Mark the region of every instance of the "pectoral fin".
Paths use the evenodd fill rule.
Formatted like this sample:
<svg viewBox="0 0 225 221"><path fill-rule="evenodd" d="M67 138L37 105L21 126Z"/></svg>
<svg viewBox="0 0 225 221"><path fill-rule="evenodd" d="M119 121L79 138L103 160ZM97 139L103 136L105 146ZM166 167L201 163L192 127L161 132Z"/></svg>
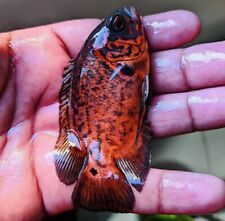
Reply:
<svg viewBox="0 0 225 221"><path fill-rule="evenodd" d="M124 158L120 158L115 160L118 167L123 173L127 180L137 191L141 192L142 189L146 180L150 167L150 162L151 158L149 142L150 136L149 126L144 122L136 143L137 148L136 149L136 153L132 156L131 156Z"/></svg>
<svg viewBox="0 0 225 221"><path fill-rule="evenodd" d="M122 159L117 159L116 162L117 166L118 166L125 176L128 182L129 183L138 191L140 192L142 189L144 184L149 170L149 166L147 165L142 165L144 164L137 162L139 161L134 161Z"/></svg>
<svg viewBox="0 0 225 221"><path fill-rule="evenodd" d="M61 181L66 184L69 185L73 183L77 180L80 173L85 164L86 155L82 152L81 147L81 145L79 139L76 134L72 131L71 130L61 135L60 136L55 149L54 154L56 169L58 176L60 180Z"/></svg>

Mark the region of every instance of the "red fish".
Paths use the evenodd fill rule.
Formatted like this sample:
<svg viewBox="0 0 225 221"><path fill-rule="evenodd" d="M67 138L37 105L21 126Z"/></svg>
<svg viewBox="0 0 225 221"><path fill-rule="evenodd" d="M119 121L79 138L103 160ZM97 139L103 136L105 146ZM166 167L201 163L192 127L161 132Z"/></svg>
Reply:
<svg viewBox="0 0 225 221"><path fill-rule="evenodd" d="M141 19L134 7L124 7L115 11L112 15L108 17L91 33L77 57L71 61L65 70L64 77L59 97L60 101L60 132L54 153L57 174L61 182L69 185L77 181L72 197L74 205L93 210L107 210L121 212L131 212L135 202L132 187L141 192L150 167L150 149L149 145L150 135L149 127L145 117L150 94L149 81L149 71L150 67L149 52Z"/></svg>

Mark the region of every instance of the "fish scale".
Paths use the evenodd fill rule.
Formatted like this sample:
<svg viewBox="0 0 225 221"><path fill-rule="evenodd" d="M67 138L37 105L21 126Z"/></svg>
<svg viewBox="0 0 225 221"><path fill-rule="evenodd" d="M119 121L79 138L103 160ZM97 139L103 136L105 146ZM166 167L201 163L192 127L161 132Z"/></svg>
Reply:
<svg viewBox="0 0 225 221"><path fill-rule="evenodd" d="M100 211L104 210L118 212L131 212L135 203L135 198L132 187L141 193L150 167L150 130L149 123L145 117L149 99L149 83L150 63L148 45L146 40L141 18L134 7L124 7L117 10L104 20L89 36L77 57L69 63L66 69L59 97L60 105L60 114L59 118L60 132L55 146L54 155L57 174L61 182L69 185L77 181L71 197L73 204L87 209Z"/></svg>

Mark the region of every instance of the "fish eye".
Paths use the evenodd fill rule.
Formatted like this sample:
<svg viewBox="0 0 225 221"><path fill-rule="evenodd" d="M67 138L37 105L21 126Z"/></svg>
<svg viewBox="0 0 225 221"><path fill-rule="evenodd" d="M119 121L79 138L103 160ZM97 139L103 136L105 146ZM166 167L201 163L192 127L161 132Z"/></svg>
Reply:
<svg viewBox="0 0 225 221"><path fill-rule="evenodd" d="M112 29L117 32L120 31L122 31L125 27L126 23L124 17L121 15L116 15L113 19L111 25Z"/></svg>

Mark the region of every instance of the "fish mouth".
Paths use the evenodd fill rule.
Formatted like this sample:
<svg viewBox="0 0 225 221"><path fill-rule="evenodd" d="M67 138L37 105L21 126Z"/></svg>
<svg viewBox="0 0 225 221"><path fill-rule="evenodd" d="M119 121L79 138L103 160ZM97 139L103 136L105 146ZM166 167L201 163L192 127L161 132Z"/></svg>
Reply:
<svg viewBox="0 0 225 221"><path fill-rule="evenodd" d="M138 20L138 19L140 16L136 8L132 6L128 7L125 7L121 8L121 11L124 11L131 19Z"/></svg>
<svg viewBox="0 0 225 221"><path fill-rule="evenodd" d="M116 11L120 14L124 15L124 16L129 18L132 21L138 24L139 26L141 23L141 17L139 13L135 7L131 6L127 7L123 7L117 10L119 11Z"/></svg>

